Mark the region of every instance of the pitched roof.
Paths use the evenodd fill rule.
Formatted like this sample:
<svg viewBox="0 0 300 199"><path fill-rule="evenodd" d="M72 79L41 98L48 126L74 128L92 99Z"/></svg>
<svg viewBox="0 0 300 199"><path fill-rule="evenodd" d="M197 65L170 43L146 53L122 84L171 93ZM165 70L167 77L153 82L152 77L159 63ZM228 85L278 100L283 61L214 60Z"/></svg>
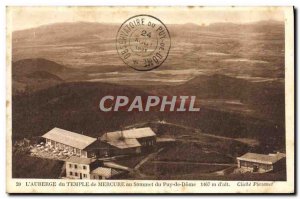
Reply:
<svg viewBox="0 0 300 199"><path fill-rule="evenodd" d="M137 139L145 137L149 137L156 136L156 135L152 130L151 128L147 127L145 128L131 129L127 130L111 132L105 133L101 138L102 141L106 141L110 144L116 147L121 149L128 148L137 147L141 146Z"/></svg>
<svg viewBox="0 0 300 199"><path fill-rule="evenodd" d="M120 173L120 172L114 169L110 168L103 167L99 167L97 168L90 173L95 174L106 177L107 178L109 178Z"/></svg>
<svg viewBox="0 0 300 199"><path fill-rule="evenodd" d="M95 159L89 158L85 158L73 156L70 157L70 158L65 161L68 162L81 164L85 164L88 165L97 160Z"/></svg>
<svg viewBox="0 0 300 199"><path fill-rule="evenodd" d="M260 163L269 164L273 164L285 157L285 154L281 153L275 154L268 154L270 155L263 154L251 153L247 153L242 156L237 158L238 160L242 160L247 161Z"/></svg>
<svg viewBox="0 0 300 199"><path fill-rule="evenodd" d="M109 168L117 169L122 170L129 171L130 169L129 167L121 165L117 163L108 161L104 161L103 164L105 166Z"/></svg>
<svg viewBox="0 0 300 199"><path fill-rule="evenodd" d="M108 137L113 136L119 136L119 137L123 135L124 138L130 139L135 138L135 139L139 138L148 137L156 136L156 135L152 130L150 127L144 127L146 128L141 128L125 130L121 131L108 132L107 135ZM102 137L106 135L104 133L104 135Z"/></svg>
<svg viewBox="0 0 300 199"><path fill-rule="evenodd" d="M103 135L102 138L106 137L106 135L108 139L112 138L119 137L123 136L124 138L131 139L135 138L135 139L139 138L148 137L156 136L156 135L152 130L151 128L147 127L144 128L132 129L131 129L120 131L109 132Z"/></svg>
<svg viewBox="0 0 300 199"><path fill-rule="evenodd" d="M121 149L137 147L140 147L141 146L139 142L135 139L121 139L121 137L116 137L115 139L111 138L106 142L109 143L111 145Z"/></svg>
<svg viewBox="0 0 300 199"><path fill-rule="evenodd" d="M124 137L127 138L138 138L149 137L156 136L156 135L152 130L150 127L144 127L146 128L131 129L123 131Z"/></svg>
<svg viewBox="0 0 300 199"><path fill-rule="evenodd" d="M74 148L83 149L85 148L97 140L98 139L94 138L80 134L69 131L55 127L41 137L52 140L66 145L74 147Z"/></svg>

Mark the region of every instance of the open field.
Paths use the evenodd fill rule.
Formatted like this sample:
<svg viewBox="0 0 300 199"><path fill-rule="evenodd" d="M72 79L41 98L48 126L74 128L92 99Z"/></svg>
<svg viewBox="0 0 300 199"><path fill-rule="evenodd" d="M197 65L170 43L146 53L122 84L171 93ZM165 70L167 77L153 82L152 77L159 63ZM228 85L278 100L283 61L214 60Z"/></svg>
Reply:
<svg viewBox="0 0 300 199"><path fill-rule="evenodd" d="M211 173L216 171L221 170L226 168L226 166L216 165L217 166L211 165L203 165L191 164L187 163L183 164L162 163L149 162L142 167L141 170L145 175L154 176L155 178L162 179L168 179L172 176L173 177L180 176L186 174L192 174Z"/></svg>
<svg viewBox="0 0 300 199"><path fill-rule="evenodd" d="M117 159L115 162L118 164L126 166L130 168L134 168L140 161L146 157L146 155L144 154L140 155L133 156Z"/></svg>
<svg viewBox="0 0 300 199"><path fill-rule="evenodd" d="M234 163L234 161L233 157L228 157L227 154L222 151L218 152L216 152L216 151L212 145L202 145L201 143L189 142L181 143L183 142L177 142L167 148L160 153L156 160L163 161L182 162L215 163Z"/></svg>

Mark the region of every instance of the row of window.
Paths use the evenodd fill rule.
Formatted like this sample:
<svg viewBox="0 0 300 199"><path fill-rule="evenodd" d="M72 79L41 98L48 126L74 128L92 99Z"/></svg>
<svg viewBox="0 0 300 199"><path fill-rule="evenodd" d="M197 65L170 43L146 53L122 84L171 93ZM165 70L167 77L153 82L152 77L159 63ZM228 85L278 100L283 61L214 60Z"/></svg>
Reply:
<svg viewBox="0 0 300 199"><path fill-rule="evenodd" d="M69 168L73 168L73 165L76 170L78 167L78 165L77 164L71 165L73 164L69 164ZM86 170L88 168L85 166L83 166L83 169Z"/></svg>
<svg viewBox="0 0 300 199"><path fill-rule="evenodd" d="M141 143L141 144L145 146L151 146L155 144L155 141L153 140L148 140L147 142L147 140Z"/></svg>
<svg viewBox="0 0 300 199"><path fill-rule="evenodd" d="M271 169L272 167L272 165L263 164L261 163L257 163L245 161L240 161L240 166L249 167L257 166L257 167L265 169Z"/></svg>
<svg viewBox="0 0 300 199"><path fill-rule="evenodd" d="M79 174L76 172L74 172L74 176L78 177ZM87 178L87 174L83 174L83 178ZM68 173L71 175L69 176L73 176L73 172Z"/></svg>
<svg viewBox="0 0 300 199"><path fill-rule="evenodd" d="M102 178L106 179L105 178L99 175L95 175L94 174L93 179L104 179Z"/></svg>

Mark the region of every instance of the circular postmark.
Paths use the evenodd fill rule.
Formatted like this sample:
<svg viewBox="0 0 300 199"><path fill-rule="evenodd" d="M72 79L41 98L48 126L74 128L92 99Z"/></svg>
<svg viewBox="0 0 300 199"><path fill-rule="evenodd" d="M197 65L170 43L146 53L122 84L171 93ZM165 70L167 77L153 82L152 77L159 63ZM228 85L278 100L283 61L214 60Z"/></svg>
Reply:
<svg viewBox="0 0 300 199"><path fill-rule="evenodd" d="M160 66L166 59L168 55L171 45L171 41L169 32L166 26L158 19L152 16L148 15L138 15L130 18L125 21L121 26L118 31L116 39L116 45L118 53L123 62L127 65L134 69L141 71L146 71L154 69Z"/></svg>

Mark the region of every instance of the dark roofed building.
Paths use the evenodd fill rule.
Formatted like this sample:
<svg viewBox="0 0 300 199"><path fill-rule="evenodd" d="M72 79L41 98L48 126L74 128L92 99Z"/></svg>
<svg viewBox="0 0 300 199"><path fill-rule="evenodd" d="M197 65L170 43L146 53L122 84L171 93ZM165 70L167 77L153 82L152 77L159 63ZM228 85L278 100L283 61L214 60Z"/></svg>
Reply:
<svg viewBox="0 0 300 199"><path fill-rule="evenodd" d="M151 150L156 143L156 135L152 130L151 128L147 127L146 128L142 128L125 130L112 132L105 133L100 139L101 141L106 143L110 145L112 147L110 150L110 154L116 155L117 154L121 154L140 153L143 151Z"/></svg>
<svg viewBox="0 0 300 199"><path fill-rule="evenodd" d="M76 155L82 157L89 157L89 155L87 151L87 147L88 147L95 142L98 139L87 136L69 131L55 127L51 130L42 136L42 137L46 139L46 143L49 145L54 147L60 150L63 150L71 152Z"/></svg>
<svg viewBox="0 0 300 199"><path fill-rule="evenodd" d="M285 154L281 153L271 154L263 154L251 153L247 153L240 157L237 157L238 167L247 171L253 172L257 172L262 173L272 171L277 171L281 169L284 165L285 158Z"/></svg>

